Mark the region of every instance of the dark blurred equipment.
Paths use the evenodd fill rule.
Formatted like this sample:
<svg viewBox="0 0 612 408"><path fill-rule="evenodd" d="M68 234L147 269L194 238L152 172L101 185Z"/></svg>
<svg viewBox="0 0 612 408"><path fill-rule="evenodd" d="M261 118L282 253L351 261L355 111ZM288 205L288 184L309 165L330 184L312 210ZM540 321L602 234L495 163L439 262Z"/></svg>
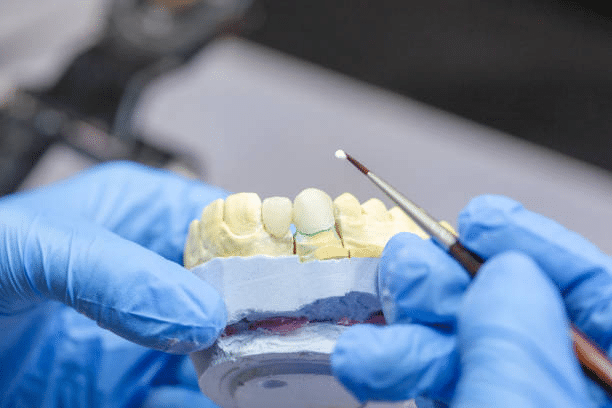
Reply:
<svg viewBox="0 0 612 408"><path fill-rule="evenodd" d="M105 131L103 126L94 125L79 115L44 102L36 96L25 93L19 93L6 108L0 112L0 174L0 196L14 192L45 152L55 143L62 143L82 154L97 161L124 159L131 160L156 167L162 167L172 159L173 154L147 144L135 137L127 138L120 138Z"/></svg>
<svg viewBox="0 0 612 408"><path fill-rule="evenodd" d="M133 109L144 87L160 75L182 65L197 51L218 34L239 33L249 26L249 10L252 0L116 0L112 5L106 37L95 46L78 56L59 81L46 92L20 92L10 105L0 110L0 195L13 192L47 149L56 142L62 142L97 160L129 159L155 166L162 166L173 158L174 154L146 144L139 135L131 134L130 123Z"/></svg>
<svg viewBox="0 0 612 408"><path fill-rule="evenodd" d="M161 74L180 66L218 34L234 34L415 99L612 171L612 53L612 14L598 1L533 0L517 2L504 0L474 1L431 0L426 2L384 1L297 0L288 2L269 0L115 0L105 38L76 59L60 81L50 91L26 95L36 101L35 105L96 128L129 150L140 151L146 145L129 130L132 111L144 87ZM21 101L0 112L0 162L2 193L12 191L49 144L56 140L73 140L61 131L52 137L39 133L30 113L21 113ZM16 156L23 158L17 167L13 161ZM119 156L130 159L132 153Z"/></svg>
<svg viewBox="0 0 612 408"><path fill-rule="evenodd" d="M587 0L577 1L549 0L507 1L442 0L420 1L386 0L363 0L351 2L336 0L299 0L287 2L256 0L266 13L266 22L259 28L245 36L251 40L402 94L612 171L612 78L612 13L604 3Z"/></svg>

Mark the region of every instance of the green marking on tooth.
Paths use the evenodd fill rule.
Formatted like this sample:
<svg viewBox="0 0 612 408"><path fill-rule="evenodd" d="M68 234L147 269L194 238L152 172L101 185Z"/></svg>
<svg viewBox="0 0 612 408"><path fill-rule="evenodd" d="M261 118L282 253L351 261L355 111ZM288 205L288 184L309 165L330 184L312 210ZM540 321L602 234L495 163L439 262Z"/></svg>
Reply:
<svg viewBox="0 0 612 408"><path fill-rule="evenodd" d="M332 227L313 233L310 234L304 233L296 229L296 233L294 235L294 239L298 233L304 236L313 236L323 232L330 231L330 230L335 227L333 225Z"/></svg>

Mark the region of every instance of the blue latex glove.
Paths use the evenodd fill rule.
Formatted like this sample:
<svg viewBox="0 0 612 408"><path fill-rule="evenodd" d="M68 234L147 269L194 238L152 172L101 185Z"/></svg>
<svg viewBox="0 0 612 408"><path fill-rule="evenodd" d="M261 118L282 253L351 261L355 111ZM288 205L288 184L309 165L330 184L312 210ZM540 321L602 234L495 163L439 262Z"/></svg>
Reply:
<svg viewBox="0 0 612 408"><path fill-rule="evenodd" d="M487 260L472 283L460 265L433 243L410 234L400 234L390 241L384 251L379 267L379 288L385 313L392 324L383 328L364 325L354 327L341 337L332 356L332 365L334 374L361 400L398 400L424 396L449 403L453 407L600 407L611 405L602 390L584 376L574 355L568 333L568 315L571 320L609 354L612 340L612 260L583 238L548 219L525 209L517 202L501 196L485 196L474 199L459 216L459 233L462 243Z"/></svg>
<svg viewBox="0 0 612 408"><path fill-rule="evenodd" d="M226 195L224 191L173 174L129 163L109 163L89 170L72 179L35 191L0 198L0 365L0 407L121 407L134 406L157 407L210 407L215 406L199 392L193 368L185 354L211 345L225 325L226 313L222 300L212 288L180 266L188 225L210 201Z"/></svg>

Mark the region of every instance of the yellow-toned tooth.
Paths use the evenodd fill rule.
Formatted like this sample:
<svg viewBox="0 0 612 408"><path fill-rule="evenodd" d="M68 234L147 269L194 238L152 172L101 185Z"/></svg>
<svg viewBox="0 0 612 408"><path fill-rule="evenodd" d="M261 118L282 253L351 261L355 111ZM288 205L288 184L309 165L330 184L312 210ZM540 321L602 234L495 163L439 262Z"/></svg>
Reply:
<svg viewBox="0 0 612 408"><path fill-rule="evenodd" d="M194 220L190 225L190 230L187 243L189 244L190 252L193 250L192 255L189 255L189 259L185 258L185 266L189 268L205 262L220 254L218 240L222 238L217 236L219 230L223 224L224 199L217 199L203 209L200 221Z"/></svg>
<svg viewBox="0 0 612 408"><path fill-rule="evenodd" d="M290 230L282 237L271 236L264 228L262 220L262 205L259 196L254 193L239 193L228 196L226 200L220 199L214 201L203 210L201 220L192 222L185 250L184 262L187 267L192 267L216 257L265 255L276 256L289 255L293 254L293 240Z"/></svg>
<svg viewBox="0 0 612 408"><path fill-rule="evenodd" d="M294 200L293 209L293 222L296 228L295 242L296 244L296 252L302 261L317 259L329 259L327 258L318 258L321 256L341 257L341 253L348 257L348 251L343 250L342 243L336 231L333 205L331 199L326 193L321 190L313 188L308 188L299 193ZM329 247L325 251L321 250L317 254L317 250L325 247Z"/></svg>
<svg viewBox="0 0 612 408"><path fill-rule="evenodd" d="M389 210L389 213L392 219L392 228L391 232L393 236L394 235L400 232L410 232L415 234L424 239L428 239L429 235L424 231L402 210L396 206Z"/></svg>
<svg viewBox="0 0 612 408"><path fill-rule="evenodd" d="M388 213L385 205L382 201L376 198L372 198L361 205L363 211L366 215L382 222L389 222L391 218Z"/></svg>
<svg viewBox="0 0 612 408"><path fill-rule="evenodd" d="M358 218L362 213L362 208L357 198L349 193L344 193L339 196L333 201L334 207L334 211L336 218L341 215L344 216Z"/></svg>
<svg viewBox="0 0 612 408"><path fill-rule="evenodd" d="M230 229L234 233L238 235L248 235L257 232L262 226L262 201L256 193L237 193L227 197L225 201L224 214L223 218L225 223Z"/></svg>
<svg viewBox="0 0 612 408"><path fill-rule="evenodd" d="M190 224L187 239L184 250L183 259L184 266L187 268L191 268L203 262L205 257L205 251L201 244L200 235L200 222L197 220L193 220Z"/></svg>
<svg viewBox="0 0 612 408"><path fill-rule="evenodd" d="M384 203L377 199L371 199L362 205L360 205L357 199L352 195L348 193L344 193L334 200L336 222L340 231L340 235L343 241L345 248L349 249L351 257L372 256L379 256L388 238L388 234L387 230L391 223L390 217L387 213Z"/></svg>
<svg viewBox="0 0 612 408"><path fill-rule="evenodd" d="M428 237L407 215L396 206L388 211L382 201L375 198L370 199L360 206L357 199L346 192L334 200L336 222L339 228L341 237L345 248L349 249L350 257L376 257L380 256L385 245L392 236L400 232L413 232L424 238Z"/></svg>
<svg viewBox="0 0 612 408"><path fill-rule="evenodd" d="M201 220L201 230L205 231L217 228L219 224L223 222L224 204L224 199L217 199L211 203L202 211Z"/></svg>
<svg viewBox="0 0 612 408"><path fill-rule="evenodd" d="M286 197L271 197L263 200L261 211L262 220L265 228L270 234L280 239L290 232L290 227L293 216L293 212L292 203L290 199Z"/></svg>
<svg viewBox="0 0 612 408"><path fill-rule="evenodd" d="M200 233L202 245L207 251L209 255L208 259L215 257L221 257L237 255L241 255L248 246L248 240L245 245L245 239L239 235L235 234L225 221L226 214L226 204L224 200L220 199L214 201L203 210L200 227ZM232 196L227 196L228 199Z"/></svg>

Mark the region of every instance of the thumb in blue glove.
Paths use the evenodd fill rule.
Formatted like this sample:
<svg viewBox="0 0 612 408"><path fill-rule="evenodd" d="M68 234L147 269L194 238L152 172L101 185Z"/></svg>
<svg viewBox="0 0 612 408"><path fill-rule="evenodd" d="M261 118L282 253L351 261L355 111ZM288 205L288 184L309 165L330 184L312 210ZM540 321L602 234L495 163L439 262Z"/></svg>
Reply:
<svg viewBox="0 0 612 408"><path fill-rule="evenodd" d="M561 297L557 289L550 280L531 259L520 253L510 252L496 256L484 265L463 299L458 320L458 345L461 371L451 407L507 407L530 406L537 407L592 406L580 367L573 353L571 341L568 335L569 327Z"/></svg>
<svg viewBox="0 0 612 408"><path fill-rule="evenodd" d="M425 395L452 402L452 407L580 406L588 406L589 397L568 335L568 326L561 298L556 288L532 260L522 254L509 252L488 261L465 294L458 314L456 343L452 335L418 324L404 324L381 328L363 325L356 327L341 337L332 356L332 362L335 374L363 401L371 399L406 399Z"/></svg>
<svg viewBox="0 0 612 408"><path fill-rule="evenodd" d="M221 298L213 289L179 265L189 222L210 202L225 195L224 191L170 173L128 163L112 163L99 166L67 181L35 191L9 196L0 200L0 312L0 353L3 369L0 378L0 406L125 406L141 402L154 386L172 385L181 382L173 371L185 358L153 351L149 348L171 353L186 353L206 347L213 342L225 325L226 312Z"/></svg>

